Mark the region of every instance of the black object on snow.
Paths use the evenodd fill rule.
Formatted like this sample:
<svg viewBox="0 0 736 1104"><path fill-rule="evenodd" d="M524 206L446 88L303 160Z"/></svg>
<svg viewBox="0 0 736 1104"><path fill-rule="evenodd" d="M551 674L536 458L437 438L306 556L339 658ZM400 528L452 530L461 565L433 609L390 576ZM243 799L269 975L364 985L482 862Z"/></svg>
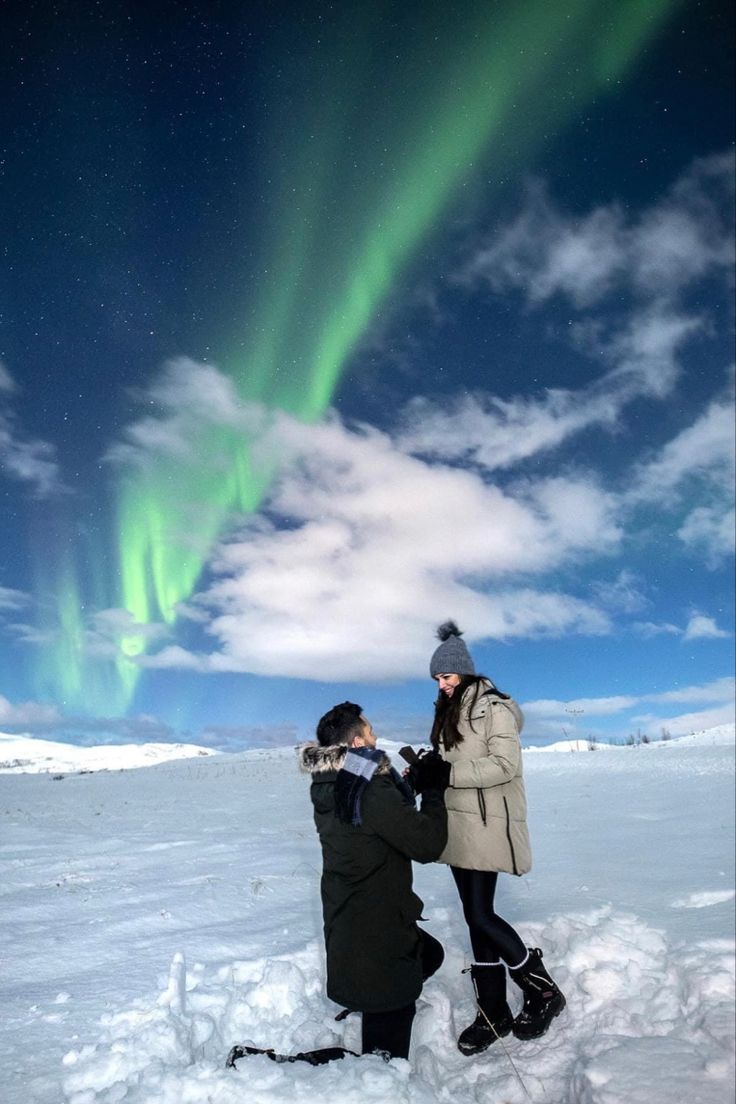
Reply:
<svg viewBox="0 0 736 1104"><path fill-rule="evenodd" d="M285 1055L277 1053L271 1048L259 1048L248 1045L236 1045L231 1048L226 1061L226 1068L236 1068L236 1061L248 1055L265 1055L274 1062L281 1063L290 1063L302 1061L314 1066L320 1065L349 1056L360 1056L342 1047L327 1047L305 1052L300 1052L294 1055Z"/></svg>

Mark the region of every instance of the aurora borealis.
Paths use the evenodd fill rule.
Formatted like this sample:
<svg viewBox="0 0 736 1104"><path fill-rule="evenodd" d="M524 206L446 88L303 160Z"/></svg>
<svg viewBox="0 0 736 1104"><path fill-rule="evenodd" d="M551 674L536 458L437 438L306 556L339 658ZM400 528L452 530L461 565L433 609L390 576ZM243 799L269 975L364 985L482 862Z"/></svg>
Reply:
<svg viewBox="0 0 736 1104"><path fill-rule="evenodd" d="M46 233L85 286L66 301L70 332L56 321L53 338L63 360L80 362L78 384L95 430L72 413L68 452L78 456L79 482L42 502L29 484L26 530L32 574L0 576L0 584L24 609L23 645L10 668L24 692L0 685L6 699L53 703L71 716L115 716L138 710L174 719L165 706L149 706L146 683L167 678L140 665L142 655L195 632L198 618L181 606L208 586L218 543L262 510L283 468L278 448L263 451L263 427L280 415L316 427L332 408L360 419L360 393L350 382L377 371L386 380L396 369L373 367L382 345L415 319L418 289L449 274L474 225L487 227L521 190L525 176L555 165L590 112L611 117L625 90L631 93L614 132L601 127L598 142L608 147L621 143L638 86L665 35L694 26L697 5L657 0L618 5L579 0L532 3L287 5L235 15L228 6L184 4L170 21L156 6L144 17L124 4L103 4L98 15L62 16L58 39L38 11L16 15L15 73L27 40L41 41L37 64L68 76L33 139L56 151L62 185L54 199L51 179L34 184L50 206ZM181 357L212 367L210 403L187 405ZM31 323L19 326L2 354L13 382L25 383L22 351ZM447 368L452 388L471 391L483 385L480 364ZM585 207L589 171L583 159L568 174L577 206ZM57 318L64 313L64 264L47 273ZM17 240L30 274L39 260L19 220ZM20 126L15 136L31 165L33 144ZM410 383L399 373L391 403L397 407ZM686 164L679 150L670 156L670 182ZM72 368L60 409L75 406ZM78 337L94 313L99 340ZM64 389L58 376L51 388L50 408ZM197 723L180 701L176 716ZM23 276L18 297L39 277ZM24 315L11 295L11 321ZM714 151L699 134L701 156ZM17 88L18 103L36 103ZM58 443L60 471L66 438Z"/></svg>
<svg viewBox="0 0 736 1104"><path fill-rule="evenodd" d="M545 125L554 125L606 82L621 76L672 5L665 0L645 4L647 19L639 11L636 28L618 23L588 57L587 44L602 12L586 1L568 5L514 4L500 26L491 7L483 5L454 34L440 11L436 27L421 27L406 60L416 76L410 85L402 73L392 73L388 89L373 86L362 104L357 103L363 57L371 55L371 29L358 36L345 21L326 45L328 77L303 90L306 103L325 105L326 118L308 117L290 125L287 143L273 155L300 169L274 206L273 221L284 229L263 245L265 266L274 270L261 306L245 330L244 350L231 369L241 397L280 407L306 420L319 419L331 401L346 360L401 277L419 243L439 225L457 188L472 179L474 164L511 128L522 109L528 134L515 140L531 146ZM124 480L118 526L122 589L115 602L144 623L161 618L171 621L177 604L190 596L212 544L231 511L249 511L258 506L265 487L251 473L246 441L225 438L221 430L216 441L202 440L198 454L217 450L227 458L225 472L201 473L196 456L184 469L164 463L144 480ZM204 525L199 517L201 549L184 548L166 535L186 531L186 512L199 500L209 510ZM348 117L362 134L367 127L374 137L357 150L357 163L342 168L351 148L339 135ZM533 106L561 64L576 73L572 81L561 80L543 112ZM331 64L345 41L352 61L341 90ZM319 129L327 136L305 150L303 141ZM328 210L336 206L351 227L347 231Z"/></svg>

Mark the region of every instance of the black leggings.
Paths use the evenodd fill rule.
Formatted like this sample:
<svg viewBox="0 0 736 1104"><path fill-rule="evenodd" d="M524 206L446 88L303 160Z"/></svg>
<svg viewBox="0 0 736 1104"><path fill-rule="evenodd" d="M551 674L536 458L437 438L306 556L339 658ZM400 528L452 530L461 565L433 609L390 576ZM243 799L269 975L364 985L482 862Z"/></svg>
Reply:
<svg viewBox="0 0 736 1104"><path fill-rule="evenodd" d="M500 958L510 967L516 966L526 957L527 949L523 941L514 928L494 911L494 898L498 876L496 872L479 871L450 867L460 896L466 922L468 926L473 954L476 962L494 962Z"/></svg>
<svg viewBox="0 0 736 1104"><path fill-rule="evenodd" d="M362 1012L362 1054L368 1054L378 1051L393 1057L408 1058L411 1032L416 1009L414 1001L400 1009L383 1012ZM444 958L444 951L439 941L424 931L420 931L422 972L422 978L424 982L437 971Z"/></svg>

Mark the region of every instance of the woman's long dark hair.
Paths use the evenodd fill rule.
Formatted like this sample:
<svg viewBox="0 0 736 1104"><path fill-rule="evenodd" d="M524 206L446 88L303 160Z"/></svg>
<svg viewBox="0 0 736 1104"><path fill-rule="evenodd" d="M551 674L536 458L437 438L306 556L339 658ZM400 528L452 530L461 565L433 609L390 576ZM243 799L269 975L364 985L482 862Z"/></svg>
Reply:
<svg viewBox="0 0 736 1104"><path fill-rule="evenodd" d="M463 737L458 728L461 712L464 708L463 700L468 689L474 686L474 692L467 705L468 716L471 717L479 697L487 690L483 683L489 683L495 695L504 700L508 700L510 696L498 690L490 679L483 675L463 675L450 698L440 690L435 706L435 715L430 737L433 749L437 751L442 747L447 751L463 741ZM472 729L472 720L469 721Z"/></svg>

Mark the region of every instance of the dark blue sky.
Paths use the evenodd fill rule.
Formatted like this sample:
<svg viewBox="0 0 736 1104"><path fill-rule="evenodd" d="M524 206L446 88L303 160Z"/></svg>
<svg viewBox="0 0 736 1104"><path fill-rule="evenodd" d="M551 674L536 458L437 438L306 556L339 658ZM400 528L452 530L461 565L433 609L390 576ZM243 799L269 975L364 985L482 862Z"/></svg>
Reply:
<svg viewBox="0 0 736 1104"><path fill-rule="evenodd" d="M433 693L425 674L435 624L451 615L464 627L478 665L527 705L529 737L558 739L566 728L612 735L717 724L733 710L733 14L723 3L587 3L125 4L9 4L3 5L3 260L0 390L0 727L83 740L180 736L229 746L304 736L335 698L359 700L386 734L422 734Z"/></svg>

